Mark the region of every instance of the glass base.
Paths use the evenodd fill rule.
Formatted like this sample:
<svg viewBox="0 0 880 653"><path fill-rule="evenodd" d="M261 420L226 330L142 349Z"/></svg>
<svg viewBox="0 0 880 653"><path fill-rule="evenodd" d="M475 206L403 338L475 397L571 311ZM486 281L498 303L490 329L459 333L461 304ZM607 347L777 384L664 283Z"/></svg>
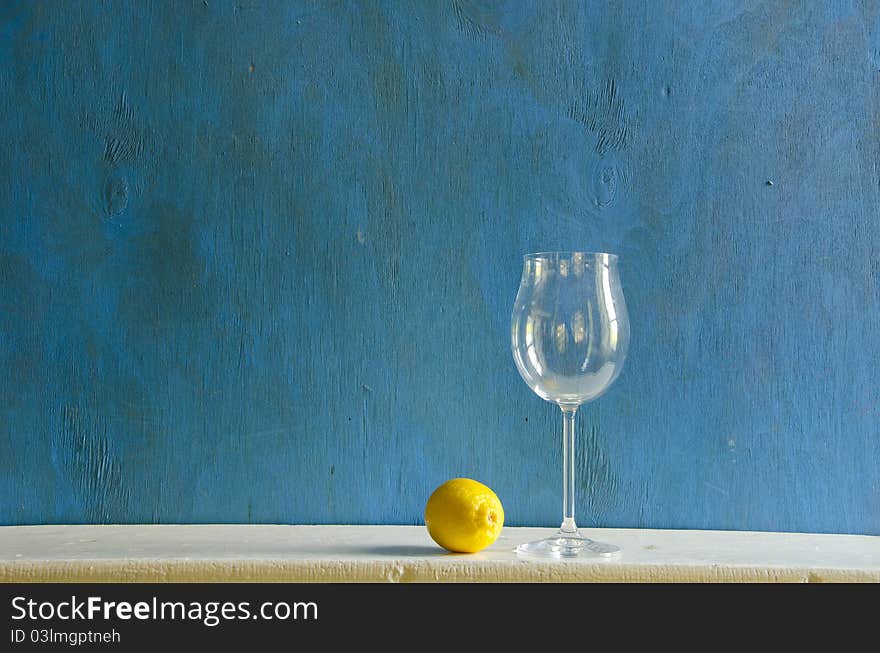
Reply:
<svg viewBox="0 0 880 653"><path fill-rule="evenodd" d="M598 542L583 536L578 531L568 532L560 530L552 537L522 544L516 547L516 551L519 555L531 557L566 559L579 558L613 557L620 554L620 548L615 545Z"/></svg>

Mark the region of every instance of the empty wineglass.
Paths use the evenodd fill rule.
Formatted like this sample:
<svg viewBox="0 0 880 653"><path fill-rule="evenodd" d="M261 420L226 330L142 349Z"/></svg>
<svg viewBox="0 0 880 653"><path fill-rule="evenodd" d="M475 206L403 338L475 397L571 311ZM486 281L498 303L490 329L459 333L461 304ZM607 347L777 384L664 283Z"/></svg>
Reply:
<svg viewBox="0 0 880 653"><path fill-rule="evenodd" d="M607 253L573 252L546 252L526 255L520 286L513 309L511 329L513 357L520 375L537 395L560 406L563 416L563 521L560 529L553 537L518 545L519 554L563 558L613 555L619 552L618 546L593 541L579 533L574 519L574 422L579 406L602 395L619 374L627 352L629 340L628 317L618 272L616 255Z"/></svg>

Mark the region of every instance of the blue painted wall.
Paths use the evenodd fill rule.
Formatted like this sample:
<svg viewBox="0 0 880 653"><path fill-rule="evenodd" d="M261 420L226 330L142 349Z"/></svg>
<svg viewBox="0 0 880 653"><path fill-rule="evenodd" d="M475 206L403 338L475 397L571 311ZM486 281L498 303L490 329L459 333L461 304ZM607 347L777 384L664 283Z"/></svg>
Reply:
<svg viewBox="0 0 880 653"><path fill-rule="evenodd" d="M451 476L473 476L495 488L505 505L508 524L558 524L561 507L559 415L520 381L509 353L508 324L523 252L563 247L617 251L632 322L632 344L625 370L609 393L579 415L579 519L585 525L880 533L880 258L880 5L868 2L533 2L458 0L427 2L208 2L5 2L0 10L0 383L0 523L153 522L418 523L429 491Z"/></svg>

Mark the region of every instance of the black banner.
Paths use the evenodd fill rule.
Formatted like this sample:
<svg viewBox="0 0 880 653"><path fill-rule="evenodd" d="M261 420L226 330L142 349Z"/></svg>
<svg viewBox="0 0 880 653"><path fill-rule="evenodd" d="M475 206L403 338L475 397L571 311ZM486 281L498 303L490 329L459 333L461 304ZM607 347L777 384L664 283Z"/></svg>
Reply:
<svg viewBox="0 0 880 653"><path fill-rule="evenodd" d="M185 645L245 650L257 645L280 644L291 650L304 643L330 643L353 637L360 643L399 645L414 651L452 645L456 651L472 650L478 645L520 642L524 635L544 637L549 645L559 637L592 638L609 633L628 641L641 636L684 638L696 628L725 634L726 639L753 632L802 634L806 623L814 634L835 623L847 623L843 636L855 633L859 624L872 626L880 593L878 585L692 585L412 584L390 585L367 584L0 584L1 614L6 628L0 637L0 652L66 647L88 650L177 650Z"/></svg>

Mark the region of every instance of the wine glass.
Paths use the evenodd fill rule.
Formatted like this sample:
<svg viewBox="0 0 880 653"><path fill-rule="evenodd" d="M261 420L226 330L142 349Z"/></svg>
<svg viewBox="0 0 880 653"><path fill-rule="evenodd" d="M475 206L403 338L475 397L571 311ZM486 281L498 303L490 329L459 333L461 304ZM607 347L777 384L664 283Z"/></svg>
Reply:
<svg viewBox="0 0 880 653"><path fill-rule="evenodd" d="M559 531L552 537L519 545L516 551L522 555L559 558L610 556L620 552L618 546L593 541L579 533L574 519L574 435L575 415L580 405L601 396L620 373L629 345L629 322L617 266L618 256L608 253L574 252L547 252L526 255L519 289L513 309L511 326L512 352L519 373L532 390L543 399L557 404L563 412L563 520Z"/></svg>

